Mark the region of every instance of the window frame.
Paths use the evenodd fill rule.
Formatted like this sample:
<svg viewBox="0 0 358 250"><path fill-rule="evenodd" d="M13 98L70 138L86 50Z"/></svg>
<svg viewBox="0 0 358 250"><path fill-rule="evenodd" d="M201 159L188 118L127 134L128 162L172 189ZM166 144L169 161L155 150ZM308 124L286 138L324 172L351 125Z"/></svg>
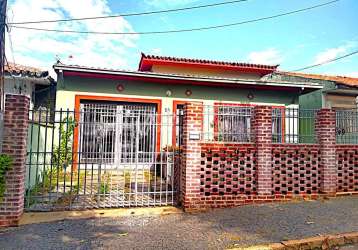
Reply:
<svg viewBox="0 0 358 250"><path fill-rule="evenodd" d="M231 107L231 106L238 107L251 107L253 108L260 105L261 104L243 103L239 103L215 102L214 105L214 141L218 141L217 135L219 127L218 120L218 109L220 106ZM274 105L272 106L268 105L271 107L277 109L281 109L281 120L282 124L281 131L281 142L276 142L279 143L285 143L285 110L286 106L284 105ZM238 142L241 143L246 143L244 142Z"/></svg>

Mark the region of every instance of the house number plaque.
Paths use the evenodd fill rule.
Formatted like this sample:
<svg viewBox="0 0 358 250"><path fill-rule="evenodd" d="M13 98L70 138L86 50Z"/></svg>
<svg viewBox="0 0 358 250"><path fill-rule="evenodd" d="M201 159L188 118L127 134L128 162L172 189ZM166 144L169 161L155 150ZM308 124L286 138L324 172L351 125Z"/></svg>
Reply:
<svg viewBox="0 0 358 250"><path fill-rule="evenodd" d="M200 133L198 132L189 132L189 139L192 140L200 140Z"/></svg>

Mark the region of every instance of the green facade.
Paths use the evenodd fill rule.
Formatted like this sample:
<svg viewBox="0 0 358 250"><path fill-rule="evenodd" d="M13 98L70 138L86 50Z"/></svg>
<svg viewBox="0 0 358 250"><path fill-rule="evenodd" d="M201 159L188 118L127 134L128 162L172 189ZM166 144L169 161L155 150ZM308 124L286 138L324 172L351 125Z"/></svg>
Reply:
<svg viewBox="0 0 358 250"><path fill-rule="evenodd" d="M147 82L101 79L70 77L65 77L64 81L58 82L58 90L81 92L87 92L109 94L137 95L145 97L166 97L167 90L171 90L172 94L170 98L182 98L208 100L227 101L235 101L243 103L255 102L274 103L278 103L287 105L292 104L298 104L298 100L299 94L296 92L265 90L255 90L254 87L247 89L233 87L233 88L216 87L192 85L178 85ZM122 84L124 87L124 91L119 92L115 89L118 84ZM189 98L184 94L187 89L192 90L192 94ZM251 92L255 97L250 101L247 96Z"/></svg>

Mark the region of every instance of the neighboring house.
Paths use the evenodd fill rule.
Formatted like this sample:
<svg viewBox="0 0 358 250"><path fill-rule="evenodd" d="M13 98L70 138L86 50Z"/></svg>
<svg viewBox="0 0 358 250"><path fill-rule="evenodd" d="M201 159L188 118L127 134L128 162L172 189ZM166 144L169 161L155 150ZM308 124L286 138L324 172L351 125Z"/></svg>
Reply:
<svg viewBox="0 0 358 250"><path fill-rule="evenodd" d="M305 94L300 96L300 102L299 100L300 107L305 108L322 108L345 109L357 109L358 85L358 78L342 76L334 76L314 74L310 74L294 72L275 72L269 79L274 79L286 81L305 82L315 82L323 85L324 87L319 90Z"/></svg>
<svg viewBox="0 0 358 250"><path fill-rule="evenodd" d="M119 161L127 161L133 156L127 152L139 151L148 153L139 156L143 162L154 152L171 145L176 146L181 143L181 132L177 125L163 127L171 122L169 117L175 117L174 124L180 124L180 114L184 104L188 101L197 101L203 104L204 120L203 136L207 139L224 141L245 142L250 142L250 121L252 106L260 104L274 106L279 110L273 124L273 130L285 133L284 107L297 107L299 103L299 96L323 88L320 84L309 82L299 82L271 80L264 80L263 77L276 71L277 66L243 63L154 56L142 54L138 70L134 71L95 68L57 63L54 68L58 76L56 103L56 110L74 110L79 116L77 121L87 125L76 127L74 139L75 146L87 154L82 157L92 161L99 157L99 150L103 152L102 159L112 163L118 161L118 149L123 153ZM95 141L100 129L104 139L101 146ZM281 137L276 140L283 141Z"/></svg>
<svg viewBox="0 0 358 250"><path fill-rule="evenodd" d="M54 119L54 113L49 113L44 110L53 110L55 105L56 89L56 82L49 75L48 71L43 71L37 68L11 63L5 66L5 71L4 94L22 94L28 96L30 99L30 109L33 110L29 115L32 124L28 134L28 145L27 143L28 153L35 149L40 153L35 157L29 158L27 164L38 164L44 157L45 146L46 138L50 136L45 133L44 128ZM26 186L32 185L36 176L34 173L32 180L27 180ZM27 174L36 172L35 168L30 169L26 168ZM35 134L39 136L35 140L31 138Z"/></svg>
<svg viewBox="0 0 358 250"><path fill-rule="evenodd" d="M287 81L292 81L304 83L305 82L314 82L324 85L322 89L301 95L299 99L300 108L307 109L331 108L337 111L336 115L337 137L337 143L358 143L358 133L357 129L358 125L358 115L357 111L358 99L358 78L342 76L334 76L293 72L276 72L266 78Z"/></svg>
<svg viewBox="0 0 358 250"><path fill-rule="evenodd" d="M37 68L11 63L5 66L5 75L4 90L4 94L23 94L28 96L30 100L31 109L39 109L40 107L44 108L53 109L55 104L56 86L55 82L49 75L48 71L43 71Z"/></svg>
<svg viewBox="0 0 358 250"><path fill-rule="evenodd" d="M30 99L30 109L34 110L45 109L54 109L56 93L56 84L54 80L49 75L48 71L43 71L39 69L32 67L20 65L18 64L10 63L5 66L4 70L5 74L5 79L3 89L4 97L7 94L22 94L28 96ZM38 120L39 115L35 112L31 114L33 120ZM0 133L0 137L2 136Z"/></svg>

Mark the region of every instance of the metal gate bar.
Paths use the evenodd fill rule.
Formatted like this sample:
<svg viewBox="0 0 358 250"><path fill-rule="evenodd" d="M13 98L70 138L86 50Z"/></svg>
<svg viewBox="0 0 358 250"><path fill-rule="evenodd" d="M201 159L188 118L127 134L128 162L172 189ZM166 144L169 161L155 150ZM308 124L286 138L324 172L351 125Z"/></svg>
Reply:
<svg viewBox="0 0 358 250"><path fill-rule="evenodd" d="M172 146L172 133L182 130L176 128L180 123L174 122L179 119L176 114L167 113L158 114L155 107L142 104L133 105L120 103L83 103L79 111L63 110L52 111L46 110L30 111L29 117L30 121L28 150L26 174L26 198L25 206L26 210L39 211L111 207L175 205L177 200L178 184L179 168L180 146Z"/></svg>

